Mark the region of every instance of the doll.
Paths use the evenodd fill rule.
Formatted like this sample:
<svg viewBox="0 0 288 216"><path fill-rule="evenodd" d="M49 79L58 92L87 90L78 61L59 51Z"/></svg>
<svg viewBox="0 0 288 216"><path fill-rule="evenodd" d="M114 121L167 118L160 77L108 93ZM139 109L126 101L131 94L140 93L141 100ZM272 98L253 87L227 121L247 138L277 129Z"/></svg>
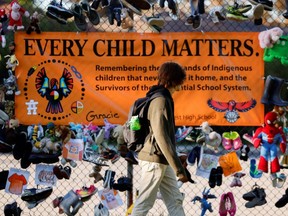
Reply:
<svg viewBox="0 0 288 216"><path fill-rule="evenodd" d="M272 183L274 179L275 180L277 172L280 172L280 167L277 150L278 152L277 146L279 145L281 152L285 153L286 149L286 139L284 134L281 128L277 128L275 125L277 121L278 116L276 112L268 112L265 116L264 120L265 122L264 126L258 128L253 136L252 142L255 148L261 147L260 153L260 157L258 166L258 170L264 172L268 173L268 160L270 160L270 165L271 177Z"/></svg>

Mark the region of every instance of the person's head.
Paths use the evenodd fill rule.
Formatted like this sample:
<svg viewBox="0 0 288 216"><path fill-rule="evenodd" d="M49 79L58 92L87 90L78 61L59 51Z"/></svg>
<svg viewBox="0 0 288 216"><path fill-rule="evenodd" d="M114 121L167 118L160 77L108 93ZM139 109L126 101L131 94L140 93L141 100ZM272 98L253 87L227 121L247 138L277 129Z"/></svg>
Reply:
<svg viewBox="0 0 288 216"><path fill-rule="evenodd" d="M183 84L186 78L186 72L184 68L179 64L175 62L169 61L171 62L166 62L161 65L158 72L158 85L162 85L168 89L175 89L175 91L181 90L180 89L181 85Z"/></svg>

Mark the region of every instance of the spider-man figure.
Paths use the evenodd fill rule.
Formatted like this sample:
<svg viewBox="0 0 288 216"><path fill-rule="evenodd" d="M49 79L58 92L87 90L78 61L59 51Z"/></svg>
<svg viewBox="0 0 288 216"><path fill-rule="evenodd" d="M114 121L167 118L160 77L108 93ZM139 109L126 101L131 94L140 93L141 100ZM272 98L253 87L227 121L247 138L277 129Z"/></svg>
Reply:
<svg viewBox="0 0 288 216"><path fill-rule="evenodd" d="M265 119L265 124L263 127L259 127L256 131L253 137L253 144L256 149L257 147L261 146L259 163L258 166L258 170L268 173L268 161L270 158L270 166L271 174L276 173L280 171L280 166L278 158L277 149L277 147L278 143L281 151L281 152L285 153L286 147L286 139L284 134L281 128L276 127L275 124L276 124L278 115L274 112L268 112L265 116L264 121Z"/></svg>

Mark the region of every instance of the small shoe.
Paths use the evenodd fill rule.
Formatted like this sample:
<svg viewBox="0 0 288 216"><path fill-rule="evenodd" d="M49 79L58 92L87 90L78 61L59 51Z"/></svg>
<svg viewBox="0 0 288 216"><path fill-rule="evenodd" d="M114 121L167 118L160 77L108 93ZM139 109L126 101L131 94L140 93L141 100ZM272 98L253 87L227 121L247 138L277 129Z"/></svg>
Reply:
<svg viewBox="0 0 288 216"><path fill-rule="evenodd" d="M262 177L262 172L259 170L258 169L256 163L256 158L255 160L254 158L250 160L250 171L249 173L252 178L258 178Z"/></svg>
<svg viewBox="0 0 288 216"><path fill-rule="evenodd" d="M218 166L216 169L216 184L217 186L221 186L222 184L223 169L221 166Z"/></svg>
<svg viewBox="0 0 288 216"><path fill-rule="evenodd" d="M58 178L56 179L63 179L63 174L62 176L63 172L63 168L62 165L57 165L59 166L55 166L53 167L53 171L54 175Z"/></svg>
<svg viewBox="0 0 288 216"><path fill-rule="evenodd" d="M197 160L197 164L199 163L201 156L201 155L203 152L203 148L199 146L195 146L188 155L186 161L186 162L189 166L193 166Z"/></svg>
<svg viewBox="0 0 288 216"><path fill-rule="evenodd" d="M286 177L284 173L278 173L276 174L277 180L276 187L278 188L282 188L286 180Z"/></svg>
<svg viewBox="0 0 288 216"><path fill-rule="evenodd" d="M176 142L179 142L183 140L189 135L193 128L192 127L188 127L184 126L182 128L178 128L176 135L175 133Z"/></svg>
<svg viewBox="0 0 288 216"><path fill-rule="evenodd" d="M232 141L233 146L234 150L237 150L241 148L243 144L242 143L240 136L238 133L239 132L233 131L231 132L230 133L230 138Z"/></svg>
<svg viewBox="0 0 288 216"><path fill-rule="evenodd" d="M252 190L242 195L242 198L247 201L250 201L257 197L258 193L258 191L260 188L256 183L252 188Z"/></svg>
<svg viewBox="0 0 288 216"><path fill-rule="evenodd" d="M275 173L274 173L270 175L270 178L272 182L272 186L275 187L277 186L277 177Z"/></svg>
<svg viewBox="0 0 288 216"><path fill-rule="evenodd" d="M20 216L22 211L23 210L19 207L17 207L17 202L13 202L13 203L5 205L4 210L4 216Z"/></svg>
<svg viewBox="0 0 288 216"><path fill-rule="evenodd" d="M248 145L244 144L240 149L241 154L240 155L240 160L247 161L248 159L248 154L250 151L250 149Z"/></svg>
<svg viewBox="0 0 288 216"><path fill-rule="evenodd" d="M202 19L200 15L194 15L193 20L192 28L195 30L200 28L202 23Z"/></svg>
<svg viewBox="0 0 288 216"><path fill-rule="evenodd" d="M53 208L59 207L59 205L63 199L63 197L61 196L59 197L57 197L53 200L52 201Z"/></svg>
<svg viewBox="0 0 288 216"><path fill-rule="evenodd" d="M87 13L87 16L90 22L94 25L98 25L100 22L100 18L98 12L93 9L90 9L89 13Z"/></svg>
<svg viewBox="0 0 288 216"><path fill-rule="evenodd" d="M277 208L281 208L285 206L288 202L288 187L285 191L285 193L275 204L275 205Z"/></svg>
<svg viewBox="0 0 288 216"><path fill-rule="evenodd" d="M224 132L222 135L222 144L224 148L224 149L228 150L232 149L232 141L230 137L230 132Z"/></svg>
<svg viewBox="0 0 288 216"><path fill-rule="evenodd" d="M72 171L71 167L69 166L65 166L61 172L61 173L63 177L63 178L67 179L71 179L70 178Z"/></svg>
<svg viewBox="0 0 288 216"><path fill-rule="evenodd" d="M90 187L85 187L85 186L80 189L78 189L74 192L76 192L76 194L78 194L83 202L88 200L99 190L93 185L88 186Z"/></svg>
<svg viewBox="0 0 288 216"><path fill-rule="evenodd" d="M261 4L259 4L255 6L253 10L254 24L257 25L262 25L263 19L262 21L262 17L264 12L264 6Z"/></svg>
<svg viewBox="0 0 288 216"><path fill-rule="evenodd" d="M83 15L83 11L82 7L78 4L73 4L72 11L74 15L74 22L77 28L81 31L86 31L88 26L87 22L86 21L86 17Z"/></svg>
<svg viewBox="0 0 288 216"><path fill-rule="evenodd" d="M230 215L230 216L234 216L236 213L236 205L233 193L232 192L228 192L227 195L227 197L230 201L230 209L229 207L228 211Z"/></svg>
<svg viewBox="0 0 288 216"><path fill-rule="evenodd" d="M210 187L213 188L216 186L217 173L217 169L216 168L212 168L210 172L209 178L209 182L208 182Z"/></svg>
<svg viewBox="0 0 288 216"><path fill-rule="evenodd" d="M33 188L29 189L25 189L21 196L21 198L23 201L30 202L36 202L42 200L43 200L50 196L53 190L53 188L51 187L46 187L48 188L39 189Z"/></svg>
<svg viewBox="0 0 288 216"><path fill-rule="evenodd" d="M106 188L112 189L114 183L115 171L110 170L106 170L105 172L104 181L103 187Z"/></svg>
<svg viewBox="0 0 288 216"><path fill-rule="evenodd" d="M254 198L250 201L246 203L245 202L245 207L248 208L252 208L256 206L261 206L267 203L266 199L264 198L266 198L266 194L264 189L262 188L257 188L259 189L255 191L256 197Z"/></svg>
<svg viewBox="0 0 288 216"><path fill-rule="evenodd" d="M228 210L227 212L226 205L227 194L223 193L221 196L220 200L219 211L219 215L222 216L227 216Z"/></svg>

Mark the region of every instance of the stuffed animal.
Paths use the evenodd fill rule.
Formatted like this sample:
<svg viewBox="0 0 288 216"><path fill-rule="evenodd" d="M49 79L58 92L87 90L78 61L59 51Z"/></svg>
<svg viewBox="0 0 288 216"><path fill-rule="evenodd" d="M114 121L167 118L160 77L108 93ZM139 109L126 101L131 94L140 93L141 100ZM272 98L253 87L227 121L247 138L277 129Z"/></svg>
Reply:
<svg viewBox="0 0 288 216"><path fill-rule="evenodd" d="M133 28L133 21L131 17L130 17L128 13L128 9L127 8L123 8L122 10L121 17L122 21L121 23L121 27L124 29Z"/></svg>
<svg viewBox="0 0 288 216"><path fill-rule="evenodd" d="M230 185L230 187L241 187L242 185L241 178L247 174L240 172L236 172L238 173L233 174L233 178L234 177Z"/></svg>
<svg viewBox="0 0 288 216"><path fill-rule="evenodd" d="M3 23L8 20L8 18L5 12L5 9L1 8L0 9L0 37L1 35L0 40L0 41L3 49L6 45L6 40L5 33L3 29Z"/></svg>
<svg viewBox="0 0 288 216"><path fill-rule="evenodd" d="M8 70L9 77L6 79L4 79L4 84L7 90L6 93L8 95L12 95L14 92L16 96L17 95L18 95L22 92L18 89L17 80L17 79L15 75L14 76L16 67L19 65L19 62L15 55L16 54L11 54L13 55L6 55L5 58L7 58L6 65L6 67Z"/></svg>
<svg viewBox="0 0 288 216"><path fill-rule="evenodd" d="M8 122L8 123L6 127L7 127L5 131L5 137L6 135L5 141L10 145L14 145L16 142L16 137L18 136L19 130L18 132L19 124L19 120L14 118L13 119L9 119Z"/></svg>
<svg viewBox="0 0 288 216"><path fill-rule="evenodd" d="M55 136L60 138L61 141L64 146L71 138L72 134L71 130L66 126L64 125L56 125L54 129Z"/></svg>
<svg viewBox="0 0 288 216"><path fill-rule="evenodd" d="M41 16L40 15L36 10L32 15L31 17L30 15L30 23L26 31L27 34L31 34L34 31L38 34L42 33L41 32L39 25L39 20Z"/></svg>
<svg viewBox="0 0 288 216"><path fill-rule="evenodd" d="M100 172L102 168L102 167L98 165L94 165L96 166L93 166L93 172L89 174L89 178L90 177L94 178L94 183L100 182L99 181L104 179L102 175L101 176Z"/></svg>
<svg viewBox="0 0 288 216"><path fill-rule="evenodd" d="M201 129L201 133L198 137L196 141L199 143L203 143L207 146L209 147L210 145L214 150L216 152L218 152L218 148L221 143L222 139L221 135L213 130L209 125L210 124L206 121L202 123L198 129Z"/></svg>
<svg viewBox="0 0 288 216"><path fill-rule="evenodd" d="M9 12L9 21L7 29L10 30L14 30L16 26L16 30L20 30L25 28L24 27L22 23L22 17L23 15L27 17L29 17L29 12L24 9L18 2L17 0L13 0L10 4L11 8Z"/></svg>
<svg viewBox="0 0 288 216"><path fill-rule="evenodd" d="M274 28L260 32L258 36L259 41L260 43L260 47L264 49L265 48L269 48L273 47L273 46L279 39L283 34L283 30L278 27L274 27Z"/></svg>
<svg viewBox="0 0 288 216"><path fill-rule="evenodd" d="M261 148L258 169L260 171L268 173L268 162L270 159L271 180L276 176L276 173L280 171L280 166L278 156L278 145L279 145L281 152L285 154L286 148L286 138L281 128L277 128L275 125L278 116L276 112L268 112L265 116L264 120L265 122L264 126L258 128L253 136L252 142L255 148Z"/></svg>
<svg viewBox="0 0 288 216"><path fill-rule="evenodd" d="M40 141L44 136L44 130L42 126L43 125L37 124L39 125L31 125L27 127L27 131L28 139L31 143L32 145L32 152L37 153L38 153L42 152L42 148L44 147Z"/></svg>

